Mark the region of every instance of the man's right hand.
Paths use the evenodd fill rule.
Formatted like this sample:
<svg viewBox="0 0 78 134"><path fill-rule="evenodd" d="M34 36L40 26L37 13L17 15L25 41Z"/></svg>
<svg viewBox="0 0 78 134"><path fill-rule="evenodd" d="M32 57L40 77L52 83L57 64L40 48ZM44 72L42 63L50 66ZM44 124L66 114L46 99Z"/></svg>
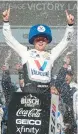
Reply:
<svg viewBox="0 0 78 134"><path fill-rule="evenodd" d="M52 86L50 90L51 95L52 94L59 95L59 93L55 86Z"/></svg>
<svg viewBox="0 0 78 134"><path fill-rule="evenodd" d="M5 22L9 21L10 11L10 7L9 9L4 11L3 14L3 21L7 21Z"/></svg>

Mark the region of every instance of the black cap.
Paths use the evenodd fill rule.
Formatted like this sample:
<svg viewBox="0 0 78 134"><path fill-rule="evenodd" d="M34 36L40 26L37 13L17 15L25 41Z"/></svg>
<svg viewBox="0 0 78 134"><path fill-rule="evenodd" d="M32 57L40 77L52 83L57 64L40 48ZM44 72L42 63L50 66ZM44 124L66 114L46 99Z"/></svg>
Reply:
<svg viewBox="0 0 78 134"><path fill-rule="evenodd" d="M70 75L71 77L74 73L72 69L71 69L67 69L66 74Z"/></svg>
<svg viewBox="0 0 78 134"><path fill-rule="evenodd" d="M71 76L73 75L73 72L72 71L68 71L65 73Z"/></svg>

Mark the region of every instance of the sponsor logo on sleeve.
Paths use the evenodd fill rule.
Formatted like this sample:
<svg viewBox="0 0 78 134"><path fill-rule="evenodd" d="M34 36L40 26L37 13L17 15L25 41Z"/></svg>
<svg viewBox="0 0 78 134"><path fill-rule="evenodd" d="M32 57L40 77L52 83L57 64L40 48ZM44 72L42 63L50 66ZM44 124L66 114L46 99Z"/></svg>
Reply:
<svg viewBox="0 0 78 134"><path fill-rule="evenodd" d="M70 32L69 31L67 38L68 41L71 40L72 33Z"/></svg>

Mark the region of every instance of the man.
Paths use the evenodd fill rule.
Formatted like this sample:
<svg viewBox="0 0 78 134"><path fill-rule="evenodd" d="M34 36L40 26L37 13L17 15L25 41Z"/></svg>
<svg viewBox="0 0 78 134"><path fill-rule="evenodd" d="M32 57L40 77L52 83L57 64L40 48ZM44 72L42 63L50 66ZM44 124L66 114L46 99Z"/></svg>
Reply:
<svg viewBox="0 0 78 134"><path fill-rule="evenodd" d="M72 68L71 65L66 62L65 63L63 66L63 68L62 66L58 73L55 83L55 87L59 90L60 93L61 91L61 89L64 83L66 83L68 86L72 80L73 74Z"/></svg>
<svg viewBox="0 0 78 134"><path fill-rule="evenodd" d="M73 97L73 105L74 117L77 125L78 127L78 87L77 90L74 94Z"/></svg>
<svg viewBox="0 0 78 134"><path fill-rule="evenodd" d="M55 87L59 92L61 96L62 97L64 102L67 104L71 103L71 101L68 101L70 98L71 93L73 96L73 93L76 91L74 90L72 94L72 90L72 88L71 90L70 84L73 78L73 74L74 74L73 70L71 66L71 63L70 56L66 55L64 59L65 59L64 62L64 64L59 71L57 77L55 81Z"/></svg>
<svg viewBox="0 0 78 134"><path fill-rule="evenodd" d="M7 44L17 52L22 59L22 61L24 72L25 92L45 93L49 93L50 91L51 72L51 71L54 62L57 58L63 51L67 46L68 42L69 43L73 32L74 16L70 14L66 11L66 15L68 24L65 35L61 42L54 48L51 50L51 54L47 52L45 52L45 48L47 44L48 44L52 41L52 37L51 30L47 25L41 24L36 25L31 27L29 34L29 43L34 45L35 48L28 51L27 52L27 47L26 47L22 45L12 36L9 23L10 9L9 7L9 9L3 12L3 19L4 23L3 28L3 33Z"/></svg>
<svg viewBox="0 0 78 134"><path fill-rule="evenodd" d="M23 66L20 64L16 64L16 70L18 71L19 81L20 88L23 93L24 83L24 75Z"/></svg>
<svg viewBox="0 0 78 134"><path fill-rule="evenodd" d="M1 127L3 115L4 113L2 106L2 104L0 104L0 134L1 134L1 128L2 126Z"/></svg>
<svg viewBox="0 0 78 134"><path fill-rule="evenodd" d="M66 130L65 128L65 133L67 134L71 134L75 133L76 129L76 124L74 119L73 106L73 99L74 93L75 93L77 89L73 87L71 89L70 84L71 83L73 76L73 70L70 64L71 63L70 56L66 55L63 67L60 68L62 69L60 69L56 79L55 86L58 91L59 91L61 98L60 96L60 100L63 100L63 105L65 105L65 110L64 108L62 115L63 113L63 120L66 127L67 124Z"/></svg>
<svg viewBox="0 0 78 134"><path fill-rule="evenodd" d="M2 74L2 78L1 82L2 88L4 94L5 100L5 106L3 107L4 115L3 113L2 127L3 134L6 134L7 128L8 114L8 107L10 102L12 98L13 93L16 92L22 92L20 88L20 91L17 86L13 83L12 83L10 74L9 67L5 65L2 66L2 72L3 70Z"/></svg>
<svg viewBox="0 0 78 134"><path fill-rule="evenodd" d="M1 82L2 88L4 94L5 100L5 104L8 108L8 106L11 100L12 96L12 94L18 90L18 88L15 84L11 82L11 78L10 74L9 67L5 65L2 66L2 72L3 70L2 74L2 78Z"/></svg>

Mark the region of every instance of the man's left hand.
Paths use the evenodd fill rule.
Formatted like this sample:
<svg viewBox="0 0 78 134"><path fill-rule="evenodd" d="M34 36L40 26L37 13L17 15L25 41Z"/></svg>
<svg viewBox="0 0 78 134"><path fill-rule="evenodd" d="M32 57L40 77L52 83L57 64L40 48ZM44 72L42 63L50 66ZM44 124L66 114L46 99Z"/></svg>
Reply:
<svg viewBox="0 0 78 134"><path fill-rule="evenodd" d="M74 17L71 13L70 15L66 9L65 11L66 15L68 24L71 24L69 25L74 24Z"/></svg>

